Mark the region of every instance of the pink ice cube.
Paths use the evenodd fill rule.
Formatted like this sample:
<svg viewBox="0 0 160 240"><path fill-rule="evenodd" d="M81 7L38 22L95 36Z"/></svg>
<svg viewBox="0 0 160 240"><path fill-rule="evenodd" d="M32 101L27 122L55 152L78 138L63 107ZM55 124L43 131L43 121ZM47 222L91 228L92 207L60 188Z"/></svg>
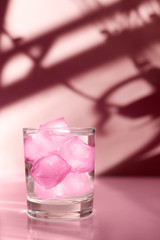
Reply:
<svg viewBox="0 0 160 240"><path fill-rule="evenodd" d="M44 187L35 182L34 189L36 196L42 199L56 199L69 197L76 196L88 193L91 191L91 184L89 179L87 175L83 173L69 173L60 184L57 185L57 186L50 189L47 189Z"/></svg>
<svg viewBox="0 0 160 240"><path fill-rule="evenodd" d="M24 152L26 160L27 161L31 163L33 163L42 157L47 155L55 150L53 147L53 146L50 135L47 131L39 131L34 134L26 137L24 139Z"/></svg>
<svg viewBox="0 0 160 240"><path fill-rule="evenodd" d="M91 191L91 184L88 176L84 173L69 173L61 183L62 184L60 184L63 190L64 197L75 196L82 195L80 194L85 194Z"/></svg>
<svg viewBox="0 0 160 240"><path fill-rule="evenodd" d="M47 157L44 157L38 160L33 166L30 172L30 174L34 179L35 181L44 187L48 189L49 189L56 186L56 185L60 183L71 170L71 168L69 164L62 158L58 155L58 154L54 153Z"/></svg>
<svg viewBox="0 0 160 240"><path fill-rule="evenodd" d="M64 118L60 118L55 120L45 123L47 124L40 125L38 132L42 134L47 136L49 138L50 142L50 143L53 146L52 151L60 152L59 151L61 147L64 143L66 141L71 137L66 134L70 133L70 131L67 123Z"/></svg>
<svg viewBox="0 0 160 240"><path fill-rule="evenodd" d="M69 132L69 127L65 119L62 117L63 118L59 118L55 120L50 121L44 124L40 125L40 129L50 129L54 132L52 133L69 133L70 131Z"/></svg>
<svg viewBox="0 0 160 240"><path fill-rule="evenodd" d="M34 191L37 197L41 199L57 199L63 197L64 194L62 189L61 184L58 184L57 186L50 189L46 189L46 188L40 185L36 182L34 184Z"/></svg>
<svg viewBox="0 0 160 240"><path fill-rule="evenodd" d="M34 191L37 197L41 199L53 199L55 198L54 189L56 188L47 189L44 187L40 185L36 182L34 184Z"/></svg>
<svg viewBox="0 0 160 240"><path fill-rule="evenodd" d="M94 167L95 148L91 146L90 146L85 143L80 139L77 137L72 137L67 141L66 141L60 150L60 154L62 158L66 160L72 167L72 171L75 172L80 172L80 173L92 171L94 168Z"/></svg>
<svg viewBox="0 0 160 240"><path fill-rule="evenodd" d="M29 136L24 138L24 152L26 161L31 163L33 164L39 159L42 157L46 156L51 153L54 152L59 152L59 151L61 147L64 143L66 141L71 137L67 136L64 136L60 134L62 133L55 134L48 129L44 128L43 128L41 129L40 129L35 133Z"/></svg>

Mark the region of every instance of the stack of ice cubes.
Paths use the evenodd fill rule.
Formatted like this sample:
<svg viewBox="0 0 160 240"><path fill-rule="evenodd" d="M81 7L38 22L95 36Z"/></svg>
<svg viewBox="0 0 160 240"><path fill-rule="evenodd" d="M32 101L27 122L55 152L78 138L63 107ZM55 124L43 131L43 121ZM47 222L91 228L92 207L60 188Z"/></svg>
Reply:
<svg viewBox="0 0 160 240"><path fill-rule="evenodd" d="M85 194L91 191L91 185L90 180L87 173L93 171L94 167L94 160L95 150L94 146L90 146L77 136L72 136L68 125L64 118L60 118L42 125L38 128L37 132L24 138L24 145L25 161L33 165L30 171L31 177L35 180L34 187L35 194L42 199L56 199Z"/></svg>

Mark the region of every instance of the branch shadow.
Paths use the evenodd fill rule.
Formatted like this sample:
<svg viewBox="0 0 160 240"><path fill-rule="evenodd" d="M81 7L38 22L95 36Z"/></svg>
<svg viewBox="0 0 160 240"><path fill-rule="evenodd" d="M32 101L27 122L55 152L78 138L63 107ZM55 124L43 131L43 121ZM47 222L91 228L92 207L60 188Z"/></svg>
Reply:
<svg viewBox="0 0 160 240"><path fill-rule="evenodd" d="M125 31L118 35L113 36L104 30L101 34L106 35L107 39L104 43L98 46L72 57L46 69L41 67L41 62L50 49L51 45L62 35L81 27L95 22L100 21L108 16L113 15L116 11L123 12L127 12L137 7L142 2L147 2L147 0L136 0L132 1L124 0L106 7L102 7L73 22L68 23L60 28L55 29L25 43L20 38L14 39L7 32L3 27L3 20L9 1L3 1L3 5L2 14L0 19L2 32L9 35L15 44L13 49L1 54L1 70L2 70L11 57L19 53L24 53L34 61L34 67L30 73L24 78L6 87L0 87L0 108L6 107L6 106L45 89L58 84L63 84L70 89L83 97L88 98L94 102L96 111L99 115L100 119L97 123L96 127L100 134L105 134L104 125L111 116L109 110L112 106L106 101L113 92L117 91L125 85L130 83L140 77L142 77L154 87L155 91L153 94L127 105L126 107L113 106L117 108L119 114L133 119L150 114L154 118L158 118L160 114L157 102L160 100L160 86L159 81L160 73L160 69L154 68L148 70L144 72L139 71L139 74L123 81L111 89L106 91L100 98L95 99L80 91L71 86L68 80L73 77L92 69L103 64L124 56L132 57L134 53L144 48L150 43L160 39L160 33L159 29L160 19L159 17L154 17L152 22L139 29L132 29ZM129 159L125 160L122 164L118 165L114 168L107 171L106 175L111 175L114 173L119 174L124 171L127 175L127 170L133 167L133 159L138 158L145 152L152 149L158 145L159 139L157 135L154 140ZM30 48L38 45L41 49L41 53L38 57L34 57L30 52ZM157 159L160 155L157 155L154 161L156 166L159 166ZM140 161L136 160L134 164L138 164L135 168L134 175ZM154 169L150 174L158 174ZM146 170L145 173L149 174L149 170ZM143 175L143 170L139 172ZM131 174L130 170L128 174Z"/></svg>
<svg viewBox="0 0 160 240"><path fill-rule="evenodd" d="M39 59L35 60L35 67L30 74L23 79L18 82L16 82L11 85L7 87L0 88L0 108L15 101L19 100L24 97L28 96L51 86L53 86L59 83L63 84L67 82L69 78L84 72L92 69L103 64L125 55L132 55L136 49L141 49L142 45L144 47L144 43L140 37L140 33L144 32L144 36L146 36L145 32L147 31L147 36L152 36L152 40L153 41L159 37L160 37L160 32L152 29L157 29L157 25L160 23L160 19L142 30L135 30L119 36L114 37L106 43L101 44L101 45L75 56L49 68L45 69L40 66L40 62L49 49L50 45L55 39L52 38L48 40L48 37L42 41L39 41L39 45L41 45L43 50L41 55ZM19 51L28 52L28 45L26 44L20 47ZM139 43L139 47L133 45L133 41L136 35L136 39ZM151 41L151 39L147 38L145 45ZM6 58L2 53L2 61ZM11 57L8 55L7 59ZM7 99L6 96L10 96ZM30 42L29 47L31 46ZM34 40L33 43L34 46ZM97 105L100 106L100 104Z"/></svg>
<svg viewBox="0 0 160 240"><path fill-rule="evenodd" d="M111 116L108 114L104 114L103 108L104 108L109 109L110 105L107 107L107 98L114 92L118 90L124 86L124 85L129 84L134 81L140 77L143 77L154 89L153 93L134 102L130 103L123 107L117 106L113 106L117 108L117 113L121 116L127 117L134 120L134 119L150 115L152 117L151 121L156 118L160 120L160 110L159 106L160 98L160 68L152 68L147 71L132 78L127 79L121 83L117 85L105 93L98 104L101 108L99 108L100 112L102 108L103 113L101 116L103 116L97 125L104 135L103 125L107 119ZM120 176L124 175L129 176L160 176L159 170L160 164L160 151L154 155L150 157L146 157L145 160L142 160L142 155L156 148L160 147L160 126L157 134L148 144L138 151L131 155L128 159L124 159L124 161L117 164L108 170L103 172L101 176L107 175L108 176Z"/></svg>

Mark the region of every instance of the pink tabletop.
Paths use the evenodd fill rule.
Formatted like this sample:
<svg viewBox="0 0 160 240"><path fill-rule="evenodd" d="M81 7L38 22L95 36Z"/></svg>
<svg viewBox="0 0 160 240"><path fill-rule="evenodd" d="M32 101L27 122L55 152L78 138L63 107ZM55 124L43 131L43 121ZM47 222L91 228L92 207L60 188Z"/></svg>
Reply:
<svg viewBox="0 0 160 240"><path fill-rule="evenodd" d="M95 181L95 193L94 210L93 214L89 217L80 221L60 222L45 222L32 220L27 217L26 209L25 188L24 177L17 176L9 179L0 178L0 240L47 240L51 239L62 240L129 240L160 240L160 178L97 178Z"/></svg>

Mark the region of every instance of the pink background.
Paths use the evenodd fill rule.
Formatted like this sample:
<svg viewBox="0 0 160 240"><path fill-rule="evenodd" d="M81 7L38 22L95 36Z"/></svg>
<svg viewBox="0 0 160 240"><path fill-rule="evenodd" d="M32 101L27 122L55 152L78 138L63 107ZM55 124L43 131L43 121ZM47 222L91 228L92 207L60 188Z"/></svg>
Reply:
<svg viewBox="0 0 160 240"><path fill-rule="evenodd" d="M159 175L160 157L159 137L160 133L160 30L160 0L88 0L84 1L78 0L61 0L57 1L49 0L2 0L1 5L0 23L1 27L1 66L0 101L0 175L24 174L22 131L22 127L36 127L40 124L59 117L65 117L70 126L92 126L97 128L96 151L96 175Z"/></svg>
<svg viewBox="0 0 160 240"><path fill-rule="evenodd" d="M160 55L160 0L23 0L0 0L0 7L0 59L1 63L0 94L0 239L5 240L17 239L36 240L64 239L79 240L118 240L160 240L159 224L160 206L160 179L154 176L159 176L160 162ZM82 221L49 223L31 220L27 216L22 131L22 127L36 127L40 124L64 116L71 126L93 126L97 128L96 149L96 174L94 192L94 207L92 216ZM150 177L129 177L133 175ZM102 175L109 176L117 177L102 177Z"/></svg>

